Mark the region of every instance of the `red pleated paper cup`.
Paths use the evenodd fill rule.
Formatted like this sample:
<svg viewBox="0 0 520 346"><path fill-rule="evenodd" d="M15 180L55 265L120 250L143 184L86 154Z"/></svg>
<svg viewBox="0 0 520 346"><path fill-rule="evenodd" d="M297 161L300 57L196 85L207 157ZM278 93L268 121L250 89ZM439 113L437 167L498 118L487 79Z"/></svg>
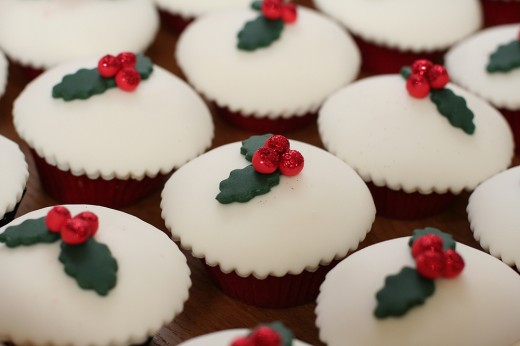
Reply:
<svg viewBox="0 0 520 346"><path fill-rule="evenodd" d="M497 0L481 0L482 7L483 11L484 20L484 24L486 27L505 24L509 24L516 23L520 22L520 1L516 0L505 1Z"/></svg>
<svg viewBox="0 0 520 346"><path fill-rule="evenodd" d="M167 28L175 33L181 33L186 27L188 25L193 21L193 18L186 18L178 14L168 12L164 10L159 10L160 18L162 23L166 25Z"/></svg>

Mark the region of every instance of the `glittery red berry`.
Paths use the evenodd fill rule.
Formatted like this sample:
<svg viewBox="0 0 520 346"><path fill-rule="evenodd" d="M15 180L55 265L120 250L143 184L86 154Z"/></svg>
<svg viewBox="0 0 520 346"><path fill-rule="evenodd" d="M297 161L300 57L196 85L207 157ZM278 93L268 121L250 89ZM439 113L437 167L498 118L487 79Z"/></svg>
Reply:
<svg viewBox="0 0 520 346"><path fill-rule="evenodd" d="M463 258L454 250L451 249L444 252L444 269L441 275L446 278L453 278L459 275L462 271L465 265Z"/></svg>
<svg viewBox="0 0 520 346"><path fill-rule="evenodd" d="M93 213L88 211L85 211L73 217L83 220L89 224L90 234L90 236L94 236L98 229L99 225L98 217Z"/></svg>
<svg viewBox="0 0 520 346"><path fill-rule="evenodd" d="M135 69L131 68L125 68L120 70L117 74L115 78L116 83L119 88L125 91L131 91L135 90L141 81L141 77L139 73Z"/></svg>
<svg viewBox="0 0 520 346"><path fill-rule="evenodd" d="M251 340L252 339L250 339L246 337L242 337L234 340L231 344L231 346L255 346Z"/></svg>
<svg viewBox="0 0 520 346"><path fill-rule="evenodd" d="M433 251L441 253L443 252L443 242L442 238L435 234L427 234L418 238L413 242L411 252L412 250L412 256L415 258L422 253L426 251Z"/></svg>
<svg viewBox="0 0 520 346"><path fill-rule="evenodd" d="M255 346L280 346L282 341L280 335L273 329L266 326L262 326L257 328L251 333L250 338Z"/></svg>
<svg viewBox="0 0 520 346"><path fill-rule="evenodd" d="M417 98L424 98L429 94L430 90L430 86L426 78L418 74L413 74L406 80L406 87L408 92L412 97Z"/></svg>
<svg viewBox="0 0 520 346"><path fill-rule="evenodd" d="M55 206L48 212L45 218L45 224L48 230L52 232L59 233L61 229L67 220L71 218L71 214L69 210L65 207L61 206Z"/></svg>
<svg viewBox="0 0 520 346"><path fill-rule="evenodd" d="M280 155L281 155L286 152L290 149L290 145L289 141L285 136L281 135L273 135L265 141L264 146L270 148L274 150Z"/></svg>
<svg viewBox="0 0 520 346"><path fill-rule="evenodd" d="M134 68L136 64L137 60L136 56L134 53L130 52L123 52L117 55L117 59L120 63L122 67L123 68Z"/></svg>
<svg viewBox="0 0 520 346"><path fill-rule="evenodd" d="M295 22L297 18L297 10L296 6L292 3L287 3L283 5L282 10L282 20L286 23L290 24Z"/></svg>
<svg viewBox="0 0 520 346"><path fill-rule="evenodd" d="M88 222L77 218L73 218L66 221L61 230L61 237L64 242L69 245L75 245L83 243L89 239L90 235L90 226Z"/></svg>
<svg viewBox="0 0 520 346"><path fill-rule="evenodd" d="M256 150L252 157L252 161L253 167L256 172L264 174L270 174L276 171L279 165L280 157L274 149L263 147Z"/></svg>
<svg viewBox="0 0 520 346"><path fill-rule="evenodd" d="M280 172L284 175L289 176L293 176L299 174L302 170L304 166L304 160L303 155L299 152L295 150L290 150L283 154L281 158L279 166Z"/></svg>
<svg viewBox="0 0 520 346"><path fill-rule="evenodd" d="M117 58L112 55L105 55L105 56L101 58L98 62L98 71L100 75L107 78L112 77L114 77L117 73L122 67L121 63Z"/></svg>
<svg viewBox="0 0 520 346"><path fill-rule="evenodd" d="M413 62L411 68L411 73L414 74L422 75L426 75L430 69L433 65L434 64L430 61L426 59L421 59Z"/></svg>
<svg viewBox="0 0 520 346"><path fill-rule="evenodd" d="M431 88L435 89L439 89L444 88L447 83L448 83L450 79L447 70L441 65L435 65L430 68L430 69L427 74L427 78L429 81Z"/></svg>
<svg viewBox="0 0 520 346"><path fill-rule="evenodd" d="M283 5L282 0L264 0L261 7L262 13L266 18L271 19L278 19L282 17L282 9Z"/></svg>
<svg viewBox="0 0 520 346"><path fill-rule="evenodd" d="M419 274L427 278L431 279L435 279L441 277L444 269L444 254L439 252L433 251L426 251L416 257L416 269Z"/></svg>

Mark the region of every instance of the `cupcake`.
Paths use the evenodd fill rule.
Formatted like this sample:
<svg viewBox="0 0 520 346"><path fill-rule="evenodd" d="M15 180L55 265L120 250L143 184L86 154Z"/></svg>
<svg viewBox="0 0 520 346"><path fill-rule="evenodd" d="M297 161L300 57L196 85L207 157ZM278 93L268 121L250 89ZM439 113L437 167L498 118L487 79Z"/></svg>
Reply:
<svg viewBox="0 0 520 346"><path fill-rule="evenodd" d="M379 1L361 0L314 0L315 6L321 11L339 21L354 37L360 48L362 56L362 68L366 71L372 73L397 73L402 65L409 65L415 60L423 58L439 62L443 54L451 45L481 28L481 8L478 0L459 0L455 1L447 0L436 1L426 0Z"/></svg>
<svg viewBox="0 0 520 346"><path fill-rule="evenodd" d="M162 187L171 172L209 147L213 136L213 125L210 112L202 99L184 82L166 70L151 63L150 59L140 55L136 57L129 53L124 53L116 57L109 55L99 60L100 70L96 60L82 60L61 65L47 71L27 85L14 103L13 114L15 129L30 147L44 189L52 197L61 203L84 203L115 207L125 206L133 203ZM132 62L136 68L126 67L120 70L115 77L102 77L100 73L107 74L116 60Z"/></svg>
<svg viewBox="0 0 520 346"><path fill-rule="evenodd" d="M284 307L297 305L314 300L326 272L350 251L355 249L370 229L375 216L374 204L366 185L348 165L320 148L300 142L283 140L284 136L263 135L218 147L193 160L176 171L165 185L161 202L162 216L174 240L179 240L182 247L190 250L193 256L202 260L210 276L225 293L248 304L263 307ZM284 152L280 160L274 152ZM263 169L273 168L270 174Z"/></svg>
<svg viewBox="0 0 520 346"><path fill-rule="evenodd" d="M520 0L480 0L482 5L484 22L484 26L492 26L506 24L516 23L520 22Z"/></svg>
<svg viewBox="0 0 520 346"><path fill-rule="evenodd" d="M0 197L0 227L10 222L14 219L16 212L24 194L29 173L27 164L23 153L18 146L18 145L5 137L0 136Z"/></svg>
<svg viewBox="0 0 520 346"><path fill-rule="evenodd" d="M426 79L414 72L412 76L388 75L368 77L342 89L327 99L320 111L318 122L318 129L325 148L353 167L368 185L371 190L379 216L406 219L425 217L438 213L448 207L458 194L465 190L471 190L484 180L508 167L513 156L513 141L510 129L499 112L483 100L450 83L440 88L432 88L439 80L446 84L448 75L442 66L421 60L413 65L414 71L421 68L421 64L432 65L432 72L443 71L438 80L429 84Z"/></svg>
<svg viewBox="0 0 520 346"><path fill-rule="evenodd" d="M6 87L8 76L8 62L5 56L1 51L0 54L0 100L3 95L6 89Z"/></svg>
<svg viewBox="0 0 520 346"><path fill-rule="evenodd" d="M518 323L520 319L520 276L508 266L486 253L458 243L449 238L443 241L439 252L436 242L426 242L427 246L413 256L415 245L422 237L414 237L410 252L410 237L404 237L378 243L353 254L336 266L327 276L320 289L316 310L316 322L321 340L328 346L345 345L345 339L352 345L418 346L459 346L463 345L482 346L496 345L513 346L520 342ZM424 275L430 275L428 267L441 274L440 277L433 278ZM438 230L427 228L424 233Z"/></svg>
<svg viewBox="0 0 520 346"><path fill-rule="evenodd" d="M284 3L279 12L266 14L261 10L262 2L256 0L251 6L216 12L198 18L180 35L175 54L177 62L189 82L215 106L218 114L237 126L260 134L268 132L281 133L303 126L315 120L317 110L327 96L357 77L360 65L360 58L358 50L350 36L335 22L310 9ZM276 17L284 14L283 19Z"/></svg>
<svg viewBox="0 0 520 346"><path fill-rule="evenodd" d="M142 343L150 337L182 311L191 283L186 258L172 241L161 231L137 218L125 213L99 206L85 205L68 205L37 210L18 218L0 230L0 274L4 282L0 287L0 295L10 298L0 300L0 340L19 345L125 345Z"/></svg>
<svg viewBox="0 0 520 346"><path fill-rule="evenodd" d="M492 177L484 182L476 188L474 192L470 195L467 210L470 223L475 239L480 242L481 246L492 255L500 259L510 266L515 266L520 269L520 254L518 250L520 242L520 234L518 226L520 223L520 218L517 214L515 208L520 200L515 194L520 188L520 166L516 166Z"/></svg>
<svg viewBox="0 0 520 346"><path fill-rule="evenodd" d="M175 31L180 32L192 21L196 18L207 13L229 7L249 4L251 0L171 0L154 0L155 3L160 11L161 19L171 28Z"/></svg>
<svg viewBox="0 0 520 346"><path fill-rule="evenodd" d="M11 60L33 70L33 75L37 75L41 71L68 61L102 55L110 51L128 51L143 52L154 39L159 27L159 16L152 1L146 0L106 1L102 0L76 1L46 0L31 1L4 0L0 2L0 47Z"/></svg>
<svg viewBox="0 0 520 346"><path fill-rule="evenodd" d="M483 98L500 111L507 120L513 131L517 153L520 153L520 95L517 90L520 85L520 24L493 27L482 31L461 42L449 50L445 57L446 65L454 82Z"/></svg>
<svg viewBox="0 0 520 346"><path fill-rule="evenodd" d="M293 333L289 330L280 322L275 322L270 324L258 326L252 330L246 329L233 329L216 332L196 337L182 343L178 346L205 346L209 345L216 346L281 346L311 346L301 341L294 339Z"/></svg>

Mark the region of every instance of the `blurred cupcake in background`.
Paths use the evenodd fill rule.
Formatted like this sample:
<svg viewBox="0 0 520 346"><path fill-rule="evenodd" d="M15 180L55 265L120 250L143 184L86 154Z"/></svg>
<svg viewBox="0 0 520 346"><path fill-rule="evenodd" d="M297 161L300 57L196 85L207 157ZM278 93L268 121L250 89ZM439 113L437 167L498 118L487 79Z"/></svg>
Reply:
<svg viewBox="0 0 520 346"><path fill-rule="evenodd" d="M498 25L516 23L520 23L520 0L480 0L482 5L483 11L484 21L484 25L488 27Z"/></svg>

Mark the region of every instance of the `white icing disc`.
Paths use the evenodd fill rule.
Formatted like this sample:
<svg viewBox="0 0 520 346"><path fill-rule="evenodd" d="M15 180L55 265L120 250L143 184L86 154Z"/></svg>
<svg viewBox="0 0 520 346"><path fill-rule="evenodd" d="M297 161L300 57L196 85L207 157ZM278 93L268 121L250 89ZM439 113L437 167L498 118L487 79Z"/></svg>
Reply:
<svg viewBox="0 0 520 346"><path fill-rule="evenodd" d="M8 76L8 62L5 56L1 51L0 53L0 100L4 93L6 88Z"/></svg>

